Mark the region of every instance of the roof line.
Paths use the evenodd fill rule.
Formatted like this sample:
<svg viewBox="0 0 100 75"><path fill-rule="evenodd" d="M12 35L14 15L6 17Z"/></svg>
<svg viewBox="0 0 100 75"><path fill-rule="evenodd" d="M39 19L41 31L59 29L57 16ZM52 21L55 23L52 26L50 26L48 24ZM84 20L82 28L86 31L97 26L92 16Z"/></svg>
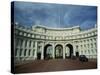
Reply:
<svg viewBox="0 0 100 75"><path fill-rule="evenodd" d="M53 29L57 30L61 30L72 29L80 28L80 26L78 25L72 27L64 28L57 28L49 27L42 25L34 25L33 27L32 25L32 29L34 27L35 28L39 27L52 30Z"/></svg>

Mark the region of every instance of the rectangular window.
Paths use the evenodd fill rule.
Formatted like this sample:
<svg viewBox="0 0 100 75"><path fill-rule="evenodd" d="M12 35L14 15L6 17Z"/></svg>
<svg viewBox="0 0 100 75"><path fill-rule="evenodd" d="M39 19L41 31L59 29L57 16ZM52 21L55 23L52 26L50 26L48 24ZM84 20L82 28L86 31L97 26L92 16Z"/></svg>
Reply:
<svg viewBox="0 0 100 75"><path fill-rule="evenodd" d="M94 40L90 39L91 42Z"/></svg>
<svg viewBox="0 0 100 75"><path fill-rule="evenodd" d="M20 39L16 39L15 44L16 42L16 46L18 46L19 40Z"/></svg>
<svg viewBox="0 0 100 75"><path fill-rule="evenodd" d="M91 44L91 48L93 48L93 44Z"/></svg>
<svg viewBox="0 0 100 75"><path fill-rule="evenodd" d="M83 54L83 51L81 51L81 54Z"/></svg>
<svg viewBox="0 0 100 75"><path fill-rule="evenodd" d="M21 39L19 39L18 41L18 45L20 48L21 43Z"/></svg>
<svg viewBox="0 0 100 75"><path fill-rule="evenodd" d="M90 54L90 50L88 50L89 55Z"/></svg>
<svg viewBox="0 0 100 75"><path fill-rule="evenodd" d="M87 53L87 51L85 49L85 53Z"/></svg>
<svg viewBox="0 0 100 75"><path fill-rule="evenodd" d="M29 49L28 55L30 56L31 49Z"/></svg>
<svg viewBox="0 0 100 75"><path fill-rule="evenodd" d="M29 46L30 48L31 46L31 41L30 39Z"/></svg>
<svg viewBox="0 0 100 75"><path fill-rule="evenodd" d="M22 46L23 42L22 38L21 41L20 48Z"/></svg>
<svg viewBox="0 0 100 75"><path fill-rule="evenodd" d="M27 39L25 42L25 48L27 45Z"/></svg>
<svg viewBox="0 0 100 75"><path fill-rule="evenodd" d="M76 49L78 49L78 45L76 45Z"/></svg>
<svg viewBox="0 0 100 75"><path fill-rule="evenodd" d="M89 49L89 44L87 44L87 45Z"/></svg>
<svg viewBox="0 0 100 75"><path fill-rule="evenodd" d="M19 54L21 57L22 53L22 49L20 49L20 54Z"/></svg>
<svg viewBox="0 0 100 75"><path fill-rule="evenodd" d="M97 45L98 44L94 43L95 47L97 47Z"/></svg>
<svg viewBox="0 0 100 75"><path fill-rule="evenodd" d="M16 47L15 52L15 56L17 56L18 49Z"/></svg>
<svg viewBox="0 0 100 75"><path fill-rule="evenodd" d="M34 55L35 49L33 49L33 57Z"/></svg>
<svg viewBox="0 0 100 75"><path fill-rule="evenodd" d="M94 53L94 50L92 48L92 53Z"/></svg>
<svg viewBox="0 0 100 75"><path fill-rule="evenodd" d="M35 42L33 40L33 47L35 47Z"/></svg>
<svg viewBox="0 0 100 75"><path fill-rule="evenodd" d="M86 40L84 40L84 42L85 44Z"/></svg>
<svg viewBox="0 0 100 75"><path fill-rule="evenodd" d="M83 46L86 47L86 45Z"/></svg>
<svg viewBox="0 0 100 75"><path fill-rule="evenodd" d="M27 49L25 49L24 54L25 57L26 55L26 53Z"/></svg>
<svg viewBox="0 0 100 75"><path fill-rule="evenodd" d="M81 44L81 49L83 47Z"/></svg>

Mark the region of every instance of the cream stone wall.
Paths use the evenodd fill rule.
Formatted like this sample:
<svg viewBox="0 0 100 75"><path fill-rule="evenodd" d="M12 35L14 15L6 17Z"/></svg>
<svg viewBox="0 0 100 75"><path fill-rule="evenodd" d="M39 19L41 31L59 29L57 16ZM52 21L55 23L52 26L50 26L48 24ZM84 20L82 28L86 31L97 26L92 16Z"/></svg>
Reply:
<svg viewBox="0 0 100 75"><path fill-rule="evenodd" d="M85 56L92 59L95 58L96 60L97 56L97 28L93 28L88 30L82 31L79 26L77 26L69 28L55 28L45 27L41 25L34 26L31 28L24 27L17 25L15 25L14 28L14 49L15 61L19 61L32 60L36 60L38 58L37 55L39 53L41 54L40 59L43 60L44 60L44 49L46 45L50 44L52 47L52 58L55 59L56 59L55 56L55 48L57 45L61 45L63 49L62 48L63 55L63 59L68 59L65 57L70 55L70 53L69 49L71 49L66 45L70 44L73 48L73 50L72 55L76 56L76 52L80 53L78 54L81 55L87 55Z"/></svg>

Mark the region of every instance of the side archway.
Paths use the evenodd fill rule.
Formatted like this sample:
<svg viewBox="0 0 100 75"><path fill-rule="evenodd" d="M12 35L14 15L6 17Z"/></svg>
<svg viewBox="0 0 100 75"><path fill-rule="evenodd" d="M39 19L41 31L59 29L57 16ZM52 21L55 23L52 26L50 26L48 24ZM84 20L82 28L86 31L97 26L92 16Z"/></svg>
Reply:
<svg viewBox="0 0 100 75"><path fill-rule="evenodd" d="M51 44L47 44L44 48L44 59L51 59L52 57L52 52L53 48Z"/></svg>
<svg viewBox="0 0 100 75"><path fill-rule="evenodd" d="M67 44L66 47L66 49L65 54L66 58L71 58L73 55L73 46L71 44Z"/></svg>

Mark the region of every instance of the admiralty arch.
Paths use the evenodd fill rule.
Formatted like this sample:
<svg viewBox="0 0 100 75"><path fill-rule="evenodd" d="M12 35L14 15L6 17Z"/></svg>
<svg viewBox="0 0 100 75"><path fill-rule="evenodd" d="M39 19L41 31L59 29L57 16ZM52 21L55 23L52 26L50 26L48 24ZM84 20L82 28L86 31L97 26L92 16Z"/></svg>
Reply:
<svg viewBox="0 0 100 75"><path fill-rule="evenodd" d="M47 27L40 25L35 25L30 28L28 28L24 26L14 25L14 55L15 61L20 61L33 60L37 60L37 59L41 60L45 60L48 54L51 59L64 59L71 58L73 56L86 55L87 58L92 59L96 59L97 57L97 27L95 26L94 28L86 30L82 30L81 31L80 26L76 26L67 28L55 28Z"/></svg>

